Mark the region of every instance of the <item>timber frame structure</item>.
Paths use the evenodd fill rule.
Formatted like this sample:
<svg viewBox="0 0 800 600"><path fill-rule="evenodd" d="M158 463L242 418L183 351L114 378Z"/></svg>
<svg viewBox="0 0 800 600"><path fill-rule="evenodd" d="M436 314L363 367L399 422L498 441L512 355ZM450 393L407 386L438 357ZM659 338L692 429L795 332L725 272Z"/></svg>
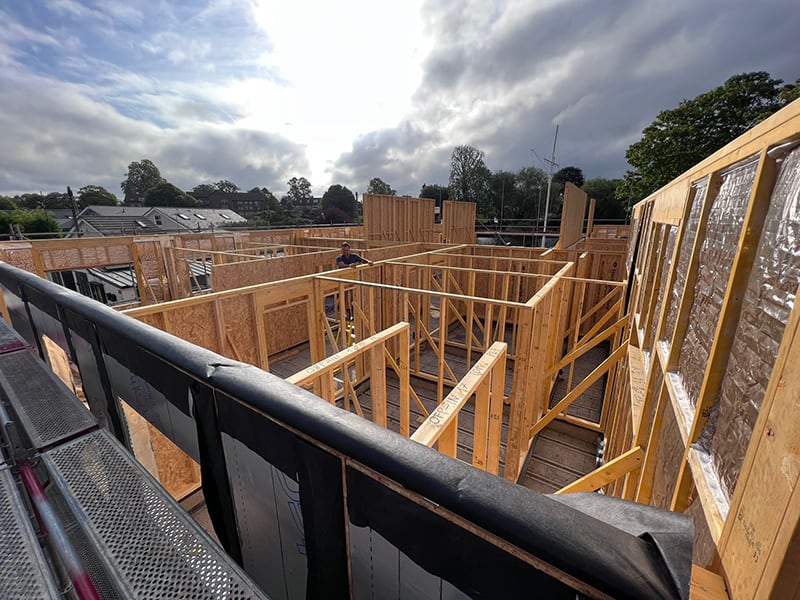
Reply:
<svg viewBox="0 0 800 600"><path fill-rule="evenodd" d="M433 222L432 200L366 196L364 228L0 243L1 260L44 276L51 271L117 264L134 265L141 304L124 310L130 317L229 358L271 372L377 424L513 482L519 481L536 437L557 419L604 436L602 465L557 492L594 491L691 515L695 523L695 597L800 598L797 570L800 553L800 410L795 373L798 367L800 310L794 302L800 279L796 230L800 217L800 101L796 101L635 206L631 229L596 227L592 222L594 204L577 188L566 186L560 242L554 249L475 246L474 207L445 202L441 227ZM605 382L601 416L595 423L567 413L570 406L596 382ZM375 264L351 269L331 270L344 239ZM192 263L209 266L213 292L201 292L192 282ZM600 346L606 357L584 377L576 376L578 361ZM435 405L425 403L419 385L434 390ZM469 439L465 441L458 422L470 421ZM54 349L51 366L66 362ZM156 416L149 424L164 431Z"/></svg>
<svg viewBox="0 0 800 600"><path fill-rule="evenodd" d="M637 451L642 458L634 470L605 488L607 493L693 515L696 529L694 562L724 576L731 598L800 598L800 410L797 375L800 352L797 335L800 310L795 300L798 286L798 239L795 232L800 222L800 101L795 101L635 206L628 260L630 339L624 368L619 370L613 397L612 421L607 434L609 460Z"/></svg>

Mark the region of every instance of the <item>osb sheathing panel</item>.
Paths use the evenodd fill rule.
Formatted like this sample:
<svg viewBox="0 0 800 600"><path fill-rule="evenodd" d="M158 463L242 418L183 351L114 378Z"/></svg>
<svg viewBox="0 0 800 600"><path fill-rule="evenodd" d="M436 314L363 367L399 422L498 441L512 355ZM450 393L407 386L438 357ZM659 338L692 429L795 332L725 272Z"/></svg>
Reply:
<svg viewBox="0 0 800 600"><path fill-rule="evenodd" d="M597 239L610 240L622 238L628 240L630 233L630 227L627 225L598 225L594 224L592 230L591 235L591 239Z"/></svg>
<svg viewBox="0 0 800 600"><path fill-rule="evenodd" d="M218 353L223 354L223 348L217 332L216 317L212 303L197 303L167 310L164 315L168 332L190 342Z"/></svg>
<svg viewBox="0 0 800 600"><path fill-rule="evenodd" d="M563 249L568 248L581 239L583 233L584 217L586 210L587 194L571 183L567 182L565 187L560 228L560 234L558 246Z"/></svg>
<svg viewBox="0 0 800 600"><path fill-rule="evenodd" d="M187 455L127 404L121 402L126 419L135 456L175 499L180 500L188 493L200 486L200 479L199 466Z"/></svg>
<svg viewBox="0 0 800 600"><path fill-rule="evenodd" d="M470 202L444 201L442 209L442 233L443 241L450 243L461 243L472 244L476 243L475 223L476 211L476 203Z"/></svg>
<svg viewBox="0 0 800 600"><path fill-rule="evenodd" d="M293 347L308 340L308 329L307 306L305 302L297 305L283 307L277 306L267 307L263 316L267 340L268 353L273 354Z"/></svg>
<svg viewBox="0 0 800 600"><path fill-rule="evenodd" d="M409 198L384 195L364 194L364 239L368 241L375 240L412 242L417 241L435 241L434 222L434 200L430 199Z"/></svg>
<svg viewBox="0 0 800 600"><path fill-rule="evenodd" d="M237 233L237 239L240 247L244 248L258 246L263 246L277 244L290 244L295 243L295 234L296 230L282 230L280 231L256 231Z"/></svg>
<svg viewBox="0 0 800 600"><path fill-rule="evenodd" d="M583 240L577 247L582 250L608 252L617 252L624 255L627 253L628 243L628 239L620 240L615 240L591 238L587 240Z"/></svg>
<svg viewBox="0 0 800 600"><path fill-rule="evenodd" d="M23 242L16 242L1 245L0 257L3 261L11 265L33 273L37 272L33 258L32 248L31 244Z"/></svg>
<svg viewBox="0 0 800 600"><path fill-rule="evenodd" d="M334 269L336 257L341 253L337 250L332 251L288 256L276 258L212 266L212 279L214 291L221 291L287 279Z"/></svg>
<svg viewBox="0 0 800 600"><path fill-rule="evenodd" d="M163 313L152 313L150 314L144 314L140 316L135 316L136 319L151 326L166 332L164 321Z"/></svg>
<svg viewBox="0 0 800 600"><path fill-rule="evenodd" d="M159 480L171 495L177 499L182 499L186 494L201 486L199 467L187 454L183 452L164 435L159 432L155 427L150 426L151 442L156 459Z"/></svg>
<svg viewBox="0 0 800 600"><path fill-rule="evenodd" d="M253 312L252 298L250 294L236 296L229 296L219 300L224 328L223 333L226 339L224 344L225 352L221 352L226 356L253 365L259 365L257 335L255 323L256 316Z"/></svg>
<svg viewBox="0 0 800 600"><path fill-rule="evenodd" d="M152 291L156 302L161 302L168 299L168 290L165 270L159 242L155 240L135 240L137 254L143 277L146 279L148 288L148 303L154 301L149 295Z"/></svg>
<svg viewBox="0 0 800 600"><path fill-rule="evenodd" d="M233 233L227 234L216 234L212 239L212 246L215 251L233 251L237 248L235 237Z"/></svg>
<svg viewBox="0 0 800 600"><path fill-rule="evenodd" d="M48 249L43 247L40 251L45 271L56 271L95 267L109 265L121 265L133 263L133 258L130 243L110 245L103 245L104 238L97 238L98 246Z"/></svg>
<svg viewBox="0 0 800 600"><path fill-rule="evenodd" d="M305 246L324 249L336 249L340 248L342 243L346 241L354 248L359 245L359 240L348 238L343 236L343 237L332 238L310 237L301 237L296 240L296 244L300 246Z"/></svg>
<svg viewBox="0 0 800 600"><path fill-rule="evenodd" d="M364 230L364 226L348 226L346 227L326 227L308 228L296 230L299 238L306 237L333 238L340 237L338 238L359 239L363 238Z"/></svg>
<svg viewBox="0 0 800 600"><path fill-rule="evenodd" d="M675 226L679 225L687 198L689 194L691 184L689 179L684 179L667 189L661 193L652 213L652 219L659 222L668 223Z"/></svg>
<svg viewBox="0 0 800 600"><path fill-rule="evenodd" d="M191 296L191 273L190 268L185 258L186 254L176 248L168 248L166 251L167 274L169 285L174 292L172 297L173 301Z"/></svg>
<svg viewBox="0 0 800 600"><path fill-rule="evenodd" d="M694 543L692 555L692 562L704 568L711 568L717 554L717 549L707 523L700 499L696 494L696 490L693 483L690 495L692 499L685 513L692 517L694 525Z"/></svg>

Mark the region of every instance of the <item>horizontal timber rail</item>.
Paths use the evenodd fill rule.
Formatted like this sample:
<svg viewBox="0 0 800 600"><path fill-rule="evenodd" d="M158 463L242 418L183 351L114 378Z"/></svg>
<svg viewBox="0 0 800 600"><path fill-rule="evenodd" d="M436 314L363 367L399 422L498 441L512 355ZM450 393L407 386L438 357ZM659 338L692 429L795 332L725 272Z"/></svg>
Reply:
<svg viewBox="0 0 800 600"><path fill-rule="evenodd" d="M465 377L448 395L420 426L410 438L431 448L436 443L439 451L449 456L456 457L458 424L458 414L471 396L475 396L475 408L473 454L472 464L476 467L498 475L500 443L506 362L506 344L496 341L473 367Z"/></svg>
<svg viewBox="0 0 800 600"><path fill-rule="evenodd" d="M355 388L356 383L351 374L349 366L356 358L369 352L369 375L372 421L382 427L387 428L387 415L386 374L387 362L397 375L400 386L400 434L408 438L410 432L409 377L409 323L399 323L387 329L358 342L317 363L287 378L287 382L303 387L311 386L315 394L332 404L336 403L337 397L342 397L345 410L350 410L352 405L358 415L364 416ZM395 337L399 339L400 356L397 362L393 359L386 346L387 341ZM338 391L334 377L337 373L341 376L342 388Z"/></svg>

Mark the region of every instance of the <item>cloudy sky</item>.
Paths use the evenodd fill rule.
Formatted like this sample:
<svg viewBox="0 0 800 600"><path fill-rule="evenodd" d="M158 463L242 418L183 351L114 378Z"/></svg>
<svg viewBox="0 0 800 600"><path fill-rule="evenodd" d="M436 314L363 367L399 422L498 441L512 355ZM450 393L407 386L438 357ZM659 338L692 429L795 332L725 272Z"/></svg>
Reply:
<svg viewBox="0 0 800 600"><path fill-rule="evenodd" d="M363 193L372 177L379 177L403 194L416 195L423 183L447 184L452 147L466 143L482 150L490 170L517 170L550 155L556 123L559 127L556 163L581 167L587 177L620 177L627 167L623 153L660 111L719 85L734 73L761 70L789 82L800 77L797 41L800 19L796 0L386 0L13 0L0 4L0 194L65 191L66 186L102 185L121 197L120 184L131 162L151 158L166 179L184 189L228 178L243 189L266 186L280 198L290 177L307 177L318 196L333 182Z"/></svg>

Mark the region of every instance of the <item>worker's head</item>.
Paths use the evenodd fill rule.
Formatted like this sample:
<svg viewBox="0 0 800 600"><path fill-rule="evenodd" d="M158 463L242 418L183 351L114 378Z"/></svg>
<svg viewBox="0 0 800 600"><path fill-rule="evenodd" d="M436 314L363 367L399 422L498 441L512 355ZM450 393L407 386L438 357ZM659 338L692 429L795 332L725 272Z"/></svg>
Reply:
<svg viewBox="0 0 800 600"><path fill-rule="evenodd" d="M347 242L343 242L341 248L342 246L342 251L345 256L349 255L350 249L350 244Z"/></svg>

